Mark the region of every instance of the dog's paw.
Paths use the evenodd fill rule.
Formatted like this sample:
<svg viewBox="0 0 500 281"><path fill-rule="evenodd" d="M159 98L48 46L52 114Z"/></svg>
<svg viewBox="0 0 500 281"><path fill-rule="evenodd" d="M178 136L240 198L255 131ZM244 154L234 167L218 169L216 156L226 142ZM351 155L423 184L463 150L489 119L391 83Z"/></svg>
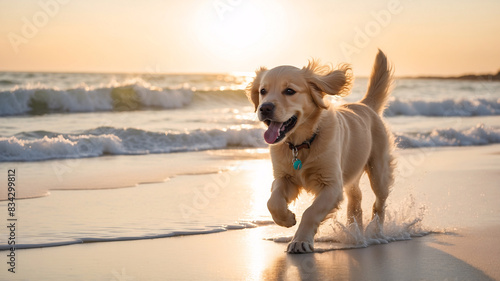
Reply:
<svg viewBox="0 0 500 281"><path fill-rule="evenodd" d="M277 224L281 226L289 228L290 227L294 226L296 223L296 221L295 214L288 210L287 210L286 214L284 217L282 216L273 215L273 219L275 222Z"/></svg>
<svg viewBox="0 0 500 281"><path fill-rule="evenodd" d="M295 254L311 253L314 252L314 248L313 243L306 241L292 241L288 246L287 251L288 253Z"/></svg>

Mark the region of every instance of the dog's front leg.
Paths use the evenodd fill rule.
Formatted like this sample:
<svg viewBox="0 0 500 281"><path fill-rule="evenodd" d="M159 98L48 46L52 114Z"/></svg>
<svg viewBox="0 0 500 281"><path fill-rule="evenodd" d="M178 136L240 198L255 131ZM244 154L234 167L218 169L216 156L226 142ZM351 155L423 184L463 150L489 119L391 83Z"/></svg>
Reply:
<svg viewBox="0 0 500 281"><path fill-rule="evenodd" d="M278 178L273 181L272 187L272 191L271 196L267 204L269 210L276 224L286 227L293 227L296 223L295 214L291 212L288 208L288 204L294 200L298 195L298 187L294 185L288 180L284 178Z"/></svg>
<svg viewBox="0 0 500 281"><path fill-rule="evenodd" d="M306 209L302 217L302 219L292 241L288 246L287 251L289 253L306 253L314 251L314 237L320 224L324 219L338 204L342 198L342 191L341 187L333 186L325 186L319 193L310 207Z"/></svg>

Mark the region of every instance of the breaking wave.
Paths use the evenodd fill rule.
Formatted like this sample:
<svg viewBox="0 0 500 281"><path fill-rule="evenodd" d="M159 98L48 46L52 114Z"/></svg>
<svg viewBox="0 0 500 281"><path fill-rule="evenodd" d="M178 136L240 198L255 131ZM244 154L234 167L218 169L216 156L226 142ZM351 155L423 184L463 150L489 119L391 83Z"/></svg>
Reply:
<svg viewBox="0 0 500 281"><path fill-rule="evenodd" d="M29 86L17 87L8 91L0 91L0 116L25 115L35 115L51 113L66 113L112 111L125 111L159 109L173 109L185 107L193 103L202 103L210 105L219 105L223 104L228 106L244 104L250 106L243 90L220 89L216 90L202 90L194 91L188 88L180 88L176 89L156 87L141 80L135 80L120 84L116 83L105 87L93 87L83 86L75 88L62 90L57 88L49 88L45 86ZM404 99L393 97L385 111L385 116L461 116L465 117L472 116L485 116L500 115L500 99L474 98L449 98L433 100L425 99Z"/></svg>
<svg viewBox="0 0 500 281"><path fill-rule="evenodd" d="M396 138L396 143L398 147L403 148L431 147L454 146L475 146L500 143L500 128L488 127L483 124L479 124L474 127L461 130L457 130L452 128L444 129L436 129L428 133L417 133L395 134Z"/></svg>
<svg viewBox="0 0 500 281"><path fill-rule="evenodd" d="M136 84L121 85L92 89L94 88L85 87L63 90L53 88L37 87L16 88L10 91L4 91L0 92L0 116L21 115L27 114L36 115L50 113L63 113L86 112L109 111L125 111L140 110L146 108L153 108L170 109L183 107L187 105L191 102L193 94L192 90L183 88L177 89L164 89L148 85L144 83L134 83Z"/></svg>
<svg viewBox="0 0 500 281"><path fill-rule="evenodd" d="M53 159L79 158L96 157L106 155L131 155L184 152L222 149L231 148L254 148L267 147L263 139L264 128L256 128L214 129L208 130L201 129L185 132L157 132L131 128L99 127L95 129L85 131L80 134L62 134L44 131L25 132L9 137L0 137L0 162L17 161L37 161ZM437 129L427 133L413 133L395 134L397 147L402 148L456 146L474 146L500 143L500 128L489 127L479 124L474 127L462 130L450 129Z"/></svg>
<svg viewBox="0 0 500 281"><path fill-rule="evenodd" d="M403 100L396 98L389 102L388 106L384 112L385 116L396 116L400 115L407 116L443 116L447 117L454 116L461 116L465 117L474 116L483 116L500 115L500 99L483 99L479 98L475 99L446 99L434 101L424 100Z"/></svg>
<svg viewBox="0 0 500 281"><path fill-rule="evenodd" d="M99 127L79 134L61 134L44 131L26 132L10 137L0 137L0 161L36 161L54 159L95 157L106 155L132 155L158 153L167 153L222 149L232 147L266 147L262 138L263 130L259 128L251 129L219 129L205 130L201 129L188 132L156 132L130 128Z"/></svg>

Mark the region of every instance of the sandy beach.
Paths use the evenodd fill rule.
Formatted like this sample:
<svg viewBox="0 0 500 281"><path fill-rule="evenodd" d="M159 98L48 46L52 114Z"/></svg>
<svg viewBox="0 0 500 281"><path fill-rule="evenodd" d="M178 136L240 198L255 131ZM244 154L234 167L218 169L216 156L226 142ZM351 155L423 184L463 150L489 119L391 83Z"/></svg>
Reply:
<svg viewBox="0 0 500 281"><path fill-rule="evenodd" d="M388 223L401 227L407 219L421 218L417 231L425 236L378 245L349 249L327 239L316 243L317 253L301 255L285 254L286 244L270 241L274 237L286 237L293 234L294 228L286 229L274 225L240 226L248 218L270 219L265 206L269 191L271 176L270 164L265 150L242 150L201 152L194 157L199 160L208 159L224 168L221 172L177 176L168 181L112 190L51 191L51 195L42 199L18 201L21 209L20 223L28 224L36 207L42 215L34 216L48 224L57 222L51 213L60 211L55 205L51 211L43 208L43 201L64 200L70 205L92 198L102 198L112 205L114 201L126 201L132 211L120 214L133 220L134 213L141 210L135 204L150 204L151 211L144 211L136 220L144 222L149 214L156 212L155 201L164 202L165 216L182 216L181 205L190 203L196 193L180 192L183 187L206 187L207 177L216 175L230 180L223 187L209 195L206 205L192 206L198 208L193 218L228 218L237 217L239 222L230 227L204 234L111 242L88 241L65 246L16 250L16 274L8 273L6 263L1 275L3 280L270 280L500 280L498 236L500 232L500 207L497 201L500 196L498 185L500 181L500 145L474 147L397 150L399 162L396 182L388 204L388 211L394 215ZM87 206L87 212L80 216L102 221L113 210L99 203ZM373 198L365 181L362 188L365 195L362 207L368 210ZM166 188L173 188L173 192L184 194L174 200L162 196ZM316 238L330 235L331 223L325 222ZM308 203L305 195L294 207L298 215ZM345 201L337 218L342 224L345 216ZM406 213L403 219L397 217L402 211ZM141 155L133 161L140 163ZM38 200L39 204L27 204ZM79 216L71 211L70 216ZM165 173L157 168L159 174Z"/></svg>

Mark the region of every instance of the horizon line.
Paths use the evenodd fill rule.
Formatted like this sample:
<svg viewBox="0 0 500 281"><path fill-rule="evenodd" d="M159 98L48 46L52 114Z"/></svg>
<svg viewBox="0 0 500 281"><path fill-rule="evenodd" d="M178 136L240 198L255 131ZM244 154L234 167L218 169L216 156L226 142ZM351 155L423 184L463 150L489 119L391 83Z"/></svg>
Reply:
<svg viewBox="0 0 500 281"><path fill-rule="evenodd" d="M252 71L241 71L219 72L205 72L201 71L199 72L195 71L191 72L156 72L122 71L124 72L116 71L71 71L31 70L0 70L0 73L34 73L57 74L105 74L128 75L149 75L153 76L158 75L222 75L251 76L256 72ZM495 73L465 73L457 75L431 75L427 74L415 75L402 75L394 76L394 78L403 79L455 79L471 77L481 77L488 76L500 79L500 69ZM359 75L360 78L369 78L371 75Z"/></svg>

